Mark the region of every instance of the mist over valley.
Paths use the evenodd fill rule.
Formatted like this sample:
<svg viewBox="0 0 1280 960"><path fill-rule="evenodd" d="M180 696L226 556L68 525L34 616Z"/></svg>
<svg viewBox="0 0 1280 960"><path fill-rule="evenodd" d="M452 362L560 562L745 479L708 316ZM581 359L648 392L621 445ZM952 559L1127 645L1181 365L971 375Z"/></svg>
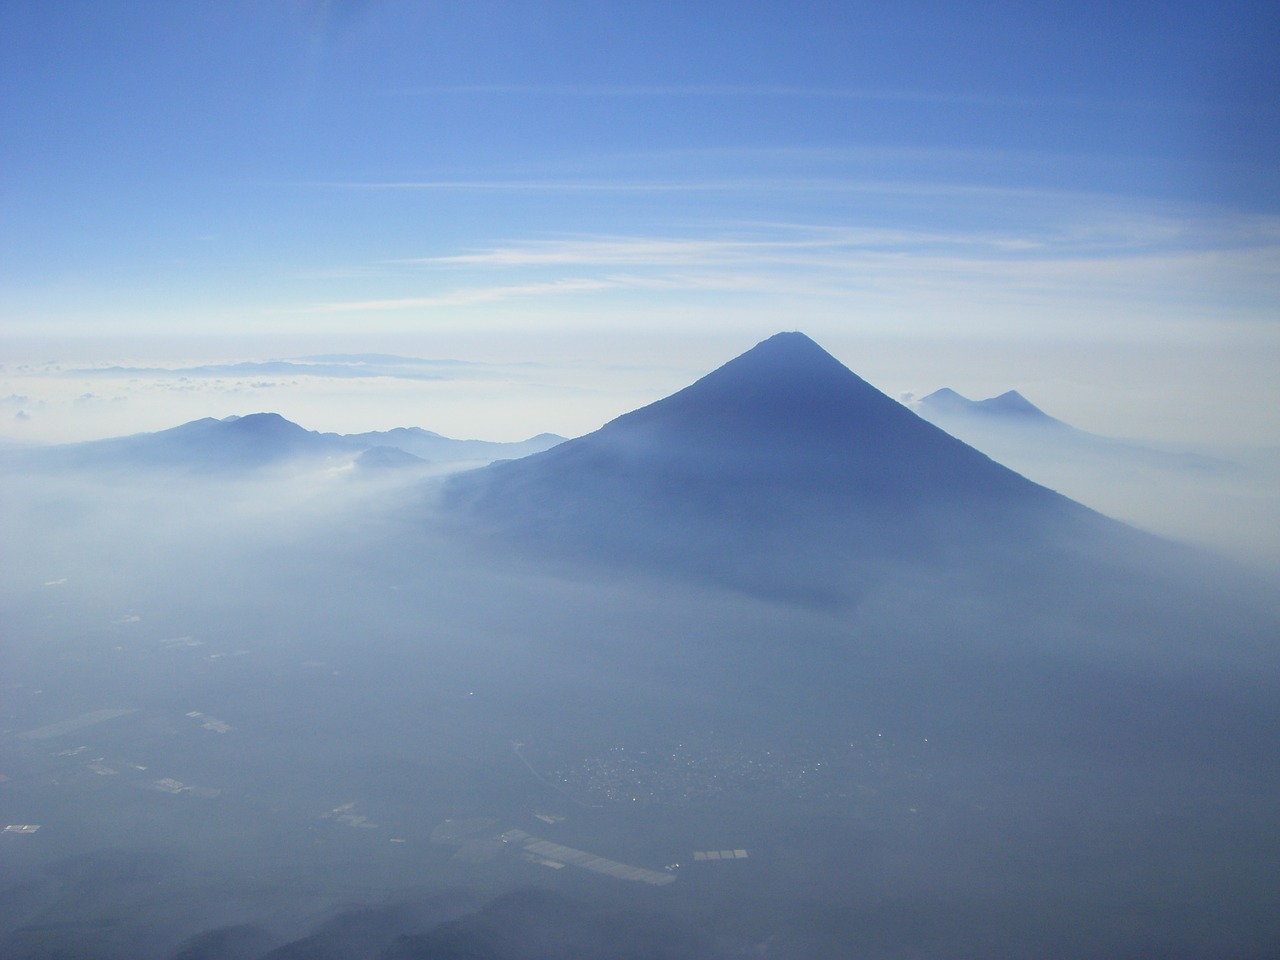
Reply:
<svg viewBox="0 0 1280 960"><path fill-rule="evenodd" d="M587 3L552 0L46 3L0 2L0 619L0 960L1274 960L1280 953L1280 212L1280 5L1252 0L1153 4Z"/></svg>
<svg viewBox="0 0 1280 960"><path fill-rule="evenodd" d="M457 448L420 430L361 436L313 433L272 415L198 422L153 435L4 454L0 753L0 953L17 958L549 957L1269 956L1277 940L1277 608L1270 574L1121 524L1005 468L885 397L800 333L772 337L684 390L572 441Z"/></svg>
<svg viewBox="0 0 1280 960"><path fill-rule="evenodd" d="M1014 390L980 401L969 400L947 387L908 403L921 416L1020 473L1114 517L1171 538L1188 541L1257 566L1275 570L1280 559L1280 448L1261 446L1157 444L1087 433L1047 414Z"/></svg>

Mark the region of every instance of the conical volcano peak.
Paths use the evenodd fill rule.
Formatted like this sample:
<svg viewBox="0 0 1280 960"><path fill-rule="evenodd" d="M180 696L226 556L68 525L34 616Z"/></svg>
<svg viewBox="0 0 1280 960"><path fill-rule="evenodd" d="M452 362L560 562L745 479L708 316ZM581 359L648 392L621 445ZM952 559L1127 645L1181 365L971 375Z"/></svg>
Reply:
<svg viewBox="0 0 1280 960"><path fill-rule="evenodd" d="M805 334L798 332L782 332L768 338L716 370L711 376L731 373L737 376L775 380L787 377L809 378L816 376L848 377L852 374L843 364Z"/></svg>
<svg viewBox="0 0 1280 960"><path fill-rule="evenodd" d="M797 331L784 331L773 335L760 342L742 356L757 355L781 361L787 359L795 362L819 362L835 360L828 352L804 333Z"/></svg>
<svg viewBox="0 0 1280 960"><path fill-rule="evenodd" d="M850 422L867 416L896 418L913 415L856 375L806 335L788 331L770 337L675 394L625 415L605 426L604 431L658 426L685 434L690 441L740 444L753 435L756 439L790 437L846 431Z"/></svg>
<svg viewBox="0 0 1280 960"><path fill-rule="evenodd" d="M1038 408L1016 390L1010 390L998 396L987 399L980 402L983 407L1006 414L1025 416L1047 416Z"/></svg>

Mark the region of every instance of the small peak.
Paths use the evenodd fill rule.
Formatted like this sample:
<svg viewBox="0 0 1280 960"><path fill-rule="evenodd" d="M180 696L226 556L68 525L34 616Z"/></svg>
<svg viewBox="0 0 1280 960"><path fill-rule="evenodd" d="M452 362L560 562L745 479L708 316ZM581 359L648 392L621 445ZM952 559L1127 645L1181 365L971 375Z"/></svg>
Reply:
<svg viewBox="0 0 1280 960"><path fill-rule="evenodd" d="M933 402L949 402L962 401L966 403L971 403L971 401L951 388L947 387L943 387L923 397L920 402L924 403Z"/></svg>
<svg viewBox="0 0 1280 960"><path fill-rule="evenodd" d="M1009 390L997 396L978 401L971 400L951 389L944 387L919 400L915 406L926 414L947 415L963 415L1006 418L1051 419L1038 408L1015 390Z"/></svg>
<svg viewBox="0 0 1280 960"><path fill-rule="evenodd" d="M990 411L1005 414L1031 416L1046 416L1041 410L1015 390L1010 390L997 396L979 402L978 406Z"/></svg>
<svg viewBox="0 0 1280 960"><path fill-rule="evenodd" d="M974 402L948 387L943 387L920 399L916 404L920 409L935 411L950 412L969 411L975 406Z"/></svg>
<svg viewBox="0 0 1280 960"><path fill-rule="evenodd" d="M242 416L228 422L229 427L239 433L278 434L298 432L305 432L303 428L276 413L262 412Z"/></svg>
<svg viewBox="0 0 1280 960"><path fill-rule="evenodd" d="M425 459L393 446L380 445L368 448L360 453L354 460L357 467L368 470L386 471L423 466L429 462Z"/></svg>

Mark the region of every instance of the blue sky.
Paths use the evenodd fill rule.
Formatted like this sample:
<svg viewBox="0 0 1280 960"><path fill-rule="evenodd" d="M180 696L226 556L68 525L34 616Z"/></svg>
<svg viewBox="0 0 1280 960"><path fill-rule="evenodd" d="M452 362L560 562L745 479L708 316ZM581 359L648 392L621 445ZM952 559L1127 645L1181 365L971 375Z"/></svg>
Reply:
<svg viewBox="0 0 1280 960"><path fill-rule="evenodd" d="M229 2L214 3L6 2L0 20L0 435L54 439L163 426L176 418L277 409L314 428L365 429L412 423L447 432L506 438L545 430L576 433L670 390L779 329L801 328L890 394L949 385L978 396L1016 386L1061 417L1101 432L1278 443L1280 264L1280 11L1266 3L565 3ZM165 377L153 369L336 353L385 352L490 365L441 381ZM82 372L112 364L154 371L102 381Z"/></svg>

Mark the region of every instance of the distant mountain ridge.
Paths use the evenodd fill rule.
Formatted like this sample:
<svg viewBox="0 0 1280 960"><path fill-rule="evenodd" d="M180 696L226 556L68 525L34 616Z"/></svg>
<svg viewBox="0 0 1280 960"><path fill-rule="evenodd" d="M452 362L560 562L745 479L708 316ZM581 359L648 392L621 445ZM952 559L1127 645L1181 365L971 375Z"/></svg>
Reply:
<svg viewBox="0 0 1280 960"><path fill-rule="evenodd" d="M949 388L944 387L918 400L914 405L914 409L927 419L961 416L978 417L1035 425L1045 428L1074 430L1065 423L1049 415L1026 399L1022 394L1015 390L1009 390L997 396L977 401L969 399Z"/></svg>
<svg viewBox="0 0 1280 960"><path fill-rule="evenodd" d="M300 457L323 457L348 452L350 448L339 440L322 437L275 413L257 413L220 419L207 417L161 431L60 446L48 450L48 457L64 465L175 468L203 471L250 469Z"/></svg>
<svg viewBox="0 0 1280 960"><path fill-rule="evenodd" d="M248 415L198 419L163 431L42 448L27 448L15 454L21 460L47 466L62 467L174 469L216 473L257 469L294 460L347 460L384 470L426 464L477 464L505 458L516 458L551 447L564 439L552 434L542 434L521 442L497 442L453 439L419 428L401 428L348 435L310 431L276 413L257 413Z"/></svg>
<svg viewBox="0 0 1280 960"><path fill-rule="evenodd" d="M549 433L542 433L523 441L503 442L451 438L417 427L401 427L385 431L377 431L346 435L328 434L324 436L339 436L352 443L396 448L425 460L435 462L488 461L519 458L548 449L564 441L564 437Z"/></svg>
<svg viewBox="0 0 1280 960"><path fill-rule="evenodd" d="M995 397L974 401L945 386L909 405L916 413L955 436L1016 469L1030 468L1028 472L1040 473L1042 463L1053 460L1097 463L1097 467L1118 470L1140 467L1180 470L1217 471L1232 470L1235 465L1221 459L1190 452L1170 450L1088 432L1047 414L1015 390L1010 390Z"/></svg>

